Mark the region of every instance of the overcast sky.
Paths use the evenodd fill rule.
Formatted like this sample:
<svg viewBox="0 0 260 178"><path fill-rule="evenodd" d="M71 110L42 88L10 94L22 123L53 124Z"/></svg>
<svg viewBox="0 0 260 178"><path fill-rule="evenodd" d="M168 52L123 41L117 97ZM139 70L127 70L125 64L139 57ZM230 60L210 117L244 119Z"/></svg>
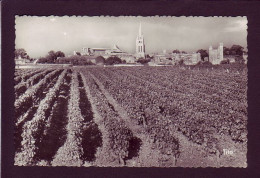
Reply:
<svg viewBox="0 0 260 178"><path fill-rule="evenodd" d="M175 49L183 50L189 52L193 52L199 49L208 49L209 45L216 47L222 41L226 47L231 47L231 45L236 44L247 47L247 17L161 17L157 16L151 17L108 17L104 16L98 17L78 17L74 16L70 17L66 16L62 17L48 16L50 17L22 16L16 16L16 48L24 48L31 57L36 57L45 56L51 50L57 51L61 50L67 55L72 54L74 50L81 51L82 47L104 48L113 46L115 44L124 51L131 53L135 53L135 42L139 26L141 22L146 48L146 53L160 52L165 49L171 51Z"/></svg>

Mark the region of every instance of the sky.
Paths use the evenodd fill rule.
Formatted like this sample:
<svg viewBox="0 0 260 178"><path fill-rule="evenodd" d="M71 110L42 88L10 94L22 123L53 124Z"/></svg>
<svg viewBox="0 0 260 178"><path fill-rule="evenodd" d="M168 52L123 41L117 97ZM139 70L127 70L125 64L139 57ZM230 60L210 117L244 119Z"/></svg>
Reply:
<svg viewBox="0 0 260 178"><path fill-rule="evenodd" d="M164 50L171 51L175 49L188 52L195 52L199 49L208 49L211 44L215 49L221 41L227 47L231 47L234 43L247 48L247 17L181 17L159 16L145 17L137 16L119 17L99 16L89 17L65 16L61 17L55 16L42 17L32 16L16 16L16 41L15 39L16 49L23 47L31 58L45 57L50 50L61 51L67 55L72 54L74 50L80 52L82 47L99 48L107 48L111 47L115 44L122 50L129 53L135 53L135 41L137 36L140 23L142 24L142 32L144 36L146 51L147 54L161 52Z"/></svg>

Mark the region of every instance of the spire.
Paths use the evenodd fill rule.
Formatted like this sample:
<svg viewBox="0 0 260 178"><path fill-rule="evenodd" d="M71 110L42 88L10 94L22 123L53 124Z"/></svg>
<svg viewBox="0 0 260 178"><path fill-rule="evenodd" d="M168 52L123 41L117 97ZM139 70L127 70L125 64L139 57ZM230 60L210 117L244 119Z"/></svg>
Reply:
<svg viewBox="0 0 260 178"><path fill-rule="evenodd" d="M139 36L141 36L142 35L141 30L141 23L140 21L139 32Z"/></svg>

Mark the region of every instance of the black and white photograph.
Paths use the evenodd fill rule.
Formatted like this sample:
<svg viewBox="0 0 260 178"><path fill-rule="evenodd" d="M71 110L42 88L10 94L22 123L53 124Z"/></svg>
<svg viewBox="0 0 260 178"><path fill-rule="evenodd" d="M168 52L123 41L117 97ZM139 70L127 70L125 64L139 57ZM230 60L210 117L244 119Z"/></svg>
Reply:
<svg viewBox="0 0 260 178"><path fill-rule="evenodd" d="M15 42L14 61L15 65L14 82L14 128L13 139L15 151L13 160L15 166L82 167L212 167L234 167L247 168L248 134L247 126L248 118L248 101L247 97L248 85L248 64L247 30L248 18L244 16L231 17L217 16L213 17L193 16L74 16L32 16L15 15Z"/></svg>

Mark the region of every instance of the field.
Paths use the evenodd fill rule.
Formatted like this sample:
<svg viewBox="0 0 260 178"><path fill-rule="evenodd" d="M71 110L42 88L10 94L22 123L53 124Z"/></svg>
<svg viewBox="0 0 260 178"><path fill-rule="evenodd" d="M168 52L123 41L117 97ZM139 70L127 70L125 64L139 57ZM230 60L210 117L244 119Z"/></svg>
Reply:
<svg viewBox="0 0 260 178"><path fill-rule="evenodd" d="M180 67L176 66L162 67L142 67L77 67L17 69L14 77L15 87L15 112L14 125L15 165L24 166L114 166L154 167L218 167L222 166L231 167L246 167L247 139L247 66L241 67Z"/></svg>

